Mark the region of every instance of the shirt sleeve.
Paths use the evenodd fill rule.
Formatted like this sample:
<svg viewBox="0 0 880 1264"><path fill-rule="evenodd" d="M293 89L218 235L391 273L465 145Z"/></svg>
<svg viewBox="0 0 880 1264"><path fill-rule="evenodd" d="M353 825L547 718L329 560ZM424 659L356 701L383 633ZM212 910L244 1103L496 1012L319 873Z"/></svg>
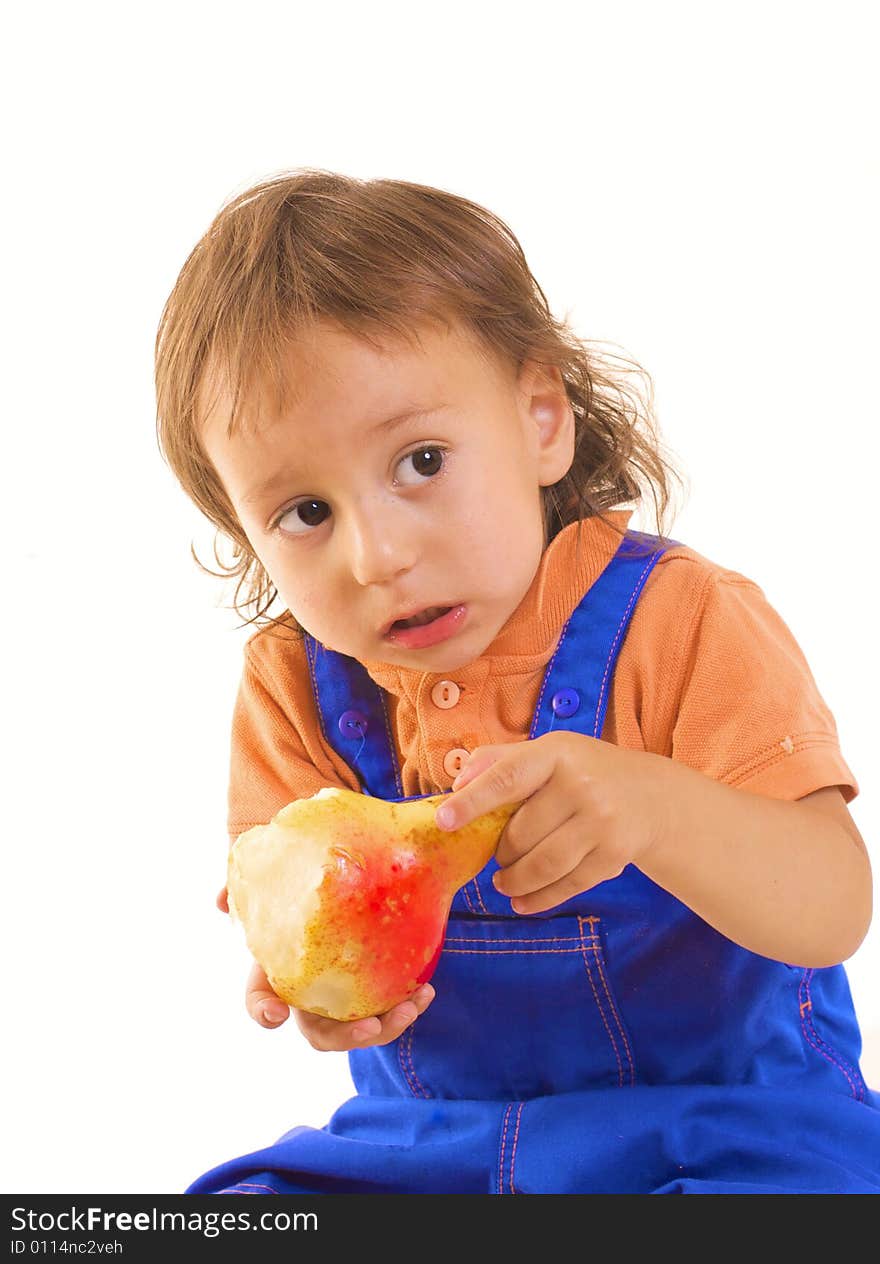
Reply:
<svg viewBox="0 0 880 1264"><path fill-rule="evenodd" d="M260 653L260 642L252 641L246 647L243 671L233 711L230 750L230 769L228 799L228 829L231 841L246 829L268 822L284 806L298 798L309 797L327 785L359 789L352 772L322 744L305 672L270 646L270 654Z"/></svg>
<svg viewBox="0 0 880 1264"><path fill-rule="evenodd" d="M685 651L683 676L672 738L672 756L726 784L776 798L795 800L823 787L838 786L848 804L858 793L857 782L841 754L835 721L819 690L805 658L791 631L755 583L732 571L714 571L708 577Z"/></svg>

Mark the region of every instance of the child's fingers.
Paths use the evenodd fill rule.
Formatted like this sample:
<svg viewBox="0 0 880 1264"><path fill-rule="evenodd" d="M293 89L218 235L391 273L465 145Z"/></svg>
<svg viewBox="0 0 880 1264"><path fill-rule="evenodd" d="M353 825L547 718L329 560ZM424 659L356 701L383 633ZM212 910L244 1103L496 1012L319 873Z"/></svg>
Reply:
<svg viewBox="0 0 880 1264"><path fill-rule="evenodd" d="M323 1051L347 1052L354 1048L389 1044L394 1040L427 1008L434 996L434 989L426 983L412 997L380 1016L373 1016L348 1022L341 1022L299 1010L294 1010L296 1021L300 1029L313 1048Z"/></svg>
<svg viewBox="0 0 880 1264"><path fill-rule="evenodd" d="M576 818L570 798L549 792L543 787L522 804L507 823L496 850L495 859L502 868L513 865L527 855ZM579 836L577 854L566 868L571 868L584 849L584 838Z"/></svg>
<svg viewBox="0 0 880 1264"><path fill-rule="evenodd" d="M227 887L225 885L216 896L216 905L221 912L227 913L229 912Z"/></svg>
<svg viewBox="0 0 880 1264"><path fill-rule="evenodd" d="M510 860L504 860L496 853L502 866L493 877L493 883L498 891L509 897L519 897L535 892L559 880L563 879L580 865L586 852L591 850L589 842L585 839L583 826L577 816L572 815L557 828L551 830L533 845Z"/></svg>
<svg viewBox="0 0 880 1264"><path fill-rule="evenodd" d="M497 748L489 746L477 748L471 752L452 784L452 788L454 792L461 789L490 767L503 752Z"/></svg>
<svg viewBox="0 0 880 1264"><path fill-rule="evenodd" d="M532 887L521 894L513 894L514 883L510 880L503 883L511 888L507 893L512 895L511 904L515 913L522 914L537 914L555 907L603 882L619 876L625 866L618 861L611 860L597 849L585 857L570 871L560 875L558 879L540 887ZM504 875L509 874L513 870L504 870Z"/></svg>
<svg viewBox="0 0 880 1264"><path fill-rule="evenodd" d="M547 781L552 772L551 754L536 741L519 743L497 748L481 748L475 751L459 778L453 784L453 791L436 810L435 821L441 829L451 830L461 828L483 814L500 807L523 802ZM479 770L471 776L471 766Z"/></svg>
<svg viewBox="0 0 880 1264"><path fill-rule="evenodd" d="M364 1040L358 1021L354 1024L352 1033L355 1043L353 1047L362 1047L366 1044L383 1045L391 1043L399 1037L402 1033L430 1004L435 994L433 987L429 984L423 984L412 997L394 1007L381 1017L381 1031L377 1037L368 1032Z"/></svg>
<svg viewBox="0 0 880 1264"><path fill-rule="evenodd" d="M296 1010L292 1011L297 1025L313 1049L319 1049L321 1053L344 1053L355 1047L353 1035L354 1023L339 1023L334 1019L325 1019L319 1014L313 1014L308 1010ZM378 1035L382 1029L382 1020L371 1018L358 1020L363 1029Z"/></svg>
<svg viewBox="0 0 880 1264"><path fill-rule="evenodd" d="M246 1008L251 1017L261 1025L267 1028L276 1028L289 1017L290 1008L272 989L262 968L255 962L251 969L246 986Z"/></svg>

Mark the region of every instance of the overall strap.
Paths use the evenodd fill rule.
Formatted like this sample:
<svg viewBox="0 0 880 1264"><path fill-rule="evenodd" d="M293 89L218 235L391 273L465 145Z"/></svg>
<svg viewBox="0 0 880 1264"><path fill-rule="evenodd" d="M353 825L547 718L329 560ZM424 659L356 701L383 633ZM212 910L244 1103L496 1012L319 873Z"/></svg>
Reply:
<svg viewBox="0 0 880 1264"><path fill-rule="evenodd" d="M635 606L654 565L672 541L661 542L658 537L628 531L614 556L587 591L565 625L546 669L528 738L537 738L556 727L600 738L615 666ZM454 895L453 912L465 916L510 917L510 900L495 889L492 879L499 866L493 856L481 872Z"/></svg>
<svg viewBox="0 0 880 1264"><path fill-rule="evenodd" d="M554 654L547 666L529 734L531 739L550 731L561 720L564 727L597 738L601 736L615 664L635 607L648 576L661 555L676 542L629 529L614 556L575 609L564 627Z"/></svg>
<svg viewBox="0 0 880 1264"><path fill-rule="evenodd" d="M327 648L305 633L306 652L321 731L327 743L358 774L363 792L387 800L403 797L402 784L383 692L357 660Z"/></svg>

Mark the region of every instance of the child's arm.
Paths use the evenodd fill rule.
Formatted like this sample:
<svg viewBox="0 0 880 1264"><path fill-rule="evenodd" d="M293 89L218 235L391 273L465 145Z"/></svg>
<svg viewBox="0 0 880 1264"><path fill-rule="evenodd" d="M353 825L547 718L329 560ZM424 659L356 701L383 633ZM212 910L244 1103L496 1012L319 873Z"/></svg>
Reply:
<svg viewBox="0 0 880 1264"><path fill-rule="evenodd" d="M858 949L871 922L871 869L865 846L839 791L831 786L796 801L777 800L725 785L671 758L627 749L575 733L559 731L525 742L479 748L453 784L453 794L438 811L437 822L442 828L457 828L480 814L504 803L523 802L505 829L496 856L501 869L495 883L521 913L541 912L619 873L631 862L733 941L765 956L799 965L819 967L840 963Z"/></svg>

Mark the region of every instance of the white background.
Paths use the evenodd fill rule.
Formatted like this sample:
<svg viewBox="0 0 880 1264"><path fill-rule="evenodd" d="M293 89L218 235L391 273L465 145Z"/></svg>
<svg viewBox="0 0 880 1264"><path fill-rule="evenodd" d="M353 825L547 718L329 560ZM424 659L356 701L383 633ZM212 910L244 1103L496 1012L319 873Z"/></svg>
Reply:
<svg viewBox="0 0 880 1264"><path fill-rule="evenodd" d="M582 336L614 342L651 372L662 432L689 478L689 496L672 532L710 558L755 578L797 635L837 721L843 751L862 786L851 812L880 863L876 600L878 189L876 44L870 3L585 3L336 4L321 18L294 4L155 3L138 8L90 3L19 6L6 25L4 247L4 727L4 1036L2 1189L8 1192L176 1192L217 1162L268 1143L297 1122L321 1124L351 1088L344 1056L313 1053L293 1026L268 1034L247 1019L240 998L248 960L237 931L212 905L224 877L227 734L243 639L221 583L203 576L190 559L190 542L209 563L213 536L160 460L155 440L151 353L161 307L188 253L224 201L260 177L303 165L439 185L488 205L512 226L555 311L569 315ZM880 1029L880 924L847 966L865 1029Z"/></svg>

